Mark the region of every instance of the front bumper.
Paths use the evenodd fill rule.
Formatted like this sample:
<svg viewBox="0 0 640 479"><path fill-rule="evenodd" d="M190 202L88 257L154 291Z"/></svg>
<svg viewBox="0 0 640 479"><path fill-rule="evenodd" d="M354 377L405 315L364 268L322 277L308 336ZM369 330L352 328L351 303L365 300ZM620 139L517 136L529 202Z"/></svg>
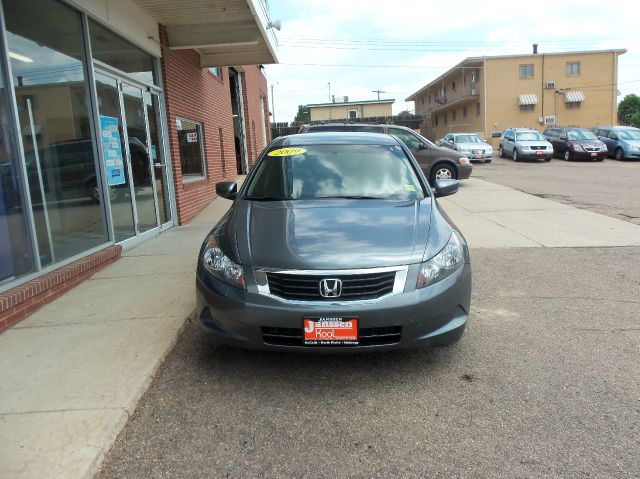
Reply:
<svg viewBox="0 0 640 479"><path fill-rule="evenodd" d="M573 150L571 151L572 159L581 160L597 160L604 159L608 156L608 152L606 149L603 151L595 152L577 151ZM596 153L596 156L593 156L592 153Z"/></svg>
<svg viewBox="0 0 640 479"><path fill-rule="evenodd" d="M473 169L473 165L471 164L465 165L459 164L455 165L457 166L458 179L466 179L470 178Z"/></svg>
<svg viewBox="0 0 640 479"><path fill-rule="evenodd" d="M466 262L458 271L434 285L373 300L337 303L327 302L293 302L233 288L212 277L200 268L196 281L197 313L203 330L214 344L225 344L246 349L333 353L364 351L410 349L451 345L461 338L467 326L471 291L471 266ZM392 329L400 334L390 335L381 334L378 339L355 346L303 346L302 339L303 318L308 316L344 317L355 316L359 318L359 330L361 339L372 331L388 332ZM280 341L270 334L281 331L284 339ZM294 337L297 333L300 337L299 345Z"/></svg>
<svg viewBox="0 0 640 479"><path fill-rule="evenodd" d="M479 154L476 154L472 152L461 152L462 154L472 161L491 161L493 157L493 152L491 151L486 151Z"/></svg>
<svg viewBox="0 0 640 479"><path fill-rule="evenodd" d="M530 150L518 149L518 154L520 158L535 159L551 159L553 155L553 149L543 150ZM542 154L538 154L539 151L542 151Z"/></svg>

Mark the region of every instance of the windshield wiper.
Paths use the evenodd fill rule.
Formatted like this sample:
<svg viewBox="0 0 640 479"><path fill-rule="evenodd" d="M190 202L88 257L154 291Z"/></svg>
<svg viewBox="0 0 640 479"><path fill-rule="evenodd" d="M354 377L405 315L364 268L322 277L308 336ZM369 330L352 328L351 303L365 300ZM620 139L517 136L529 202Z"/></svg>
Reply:
<svg viewBox="0 0 640 479"><path fill-rule="evenodd" d="M313 198L320 199L389 199L394 197L367 196L363 195L342 195L338 196L318 196Z"/></svg>
<svg viewBox="0 0 640 479"><path fill-rule="evenodd" d="M276 195L272 196L263 196L245 197L246 200L259 201L285 201L293 199L280 196L274 196Z"/></svg>

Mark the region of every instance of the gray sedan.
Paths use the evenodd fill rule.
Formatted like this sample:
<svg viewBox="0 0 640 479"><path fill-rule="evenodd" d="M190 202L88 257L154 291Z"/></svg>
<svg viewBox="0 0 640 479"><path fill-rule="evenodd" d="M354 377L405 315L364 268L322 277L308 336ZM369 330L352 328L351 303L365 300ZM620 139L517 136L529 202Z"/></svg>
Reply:
<svg viewBox="0 0 640 479"><path fill-rule="evenodd" d="M481 139L479 135L470 133L450 133L443 138L440 142L440 146L460 152L465 156L472 161L478 161L491 162L493 155L493 147Z"/></svg>
<svg viewBox="0 0 640 479"><path fill-rule="evenodd" d="M202 328L214 345L222 343L243 348L313 352L339 352L448 346L460 340L468 323L471 289L471 269L469 251L463 235L440 209L435 198L457 192L458 180L438 180L433 192L407 146L392 136L370 133L316 133L277 138L263 153L238 192L236 182L217 183L217 194L233 201L232 207L205 239L198 258L197 277L197 312Z"/></svg>

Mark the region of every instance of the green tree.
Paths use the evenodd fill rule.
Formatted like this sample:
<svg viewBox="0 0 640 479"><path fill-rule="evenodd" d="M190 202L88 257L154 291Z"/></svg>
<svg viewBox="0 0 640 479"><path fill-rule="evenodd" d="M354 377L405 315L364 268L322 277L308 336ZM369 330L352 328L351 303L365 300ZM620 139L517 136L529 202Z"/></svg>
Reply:
<svg viewBox="0 0 640 479"><path fill-rule="evenodd" d="M629 94L622 100L618 106L618 118L620 123L624 125L631 125L638 126L638 121L640 118L640 96L633 94Z"/></svg>
<svg viewBox="0 0 640 479"><path fill-rule="evenodd" d="M633 115L632 115L630 120L630 124L635 127L640 128L640 112L638 112Z"/></svg>
<svg viewBox="0 0 640 479"><path fill-rule="evenodd" d="M297 114L296 115L294 119L294 123L299 124L306 123L310 122L310 115L309 110L306 105L299 105Z"/></svg>

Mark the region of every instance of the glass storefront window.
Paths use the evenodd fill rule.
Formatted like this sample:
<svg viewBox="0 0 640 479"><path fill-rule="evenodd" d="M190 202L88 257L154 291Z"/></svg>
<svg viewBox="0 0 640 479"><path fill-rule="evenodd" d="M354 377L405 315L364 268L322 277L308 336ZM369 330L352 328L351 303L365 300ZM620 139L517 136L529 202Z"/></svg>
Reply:
<svg viewBox="0 0 640 479"><path fill-rule="evenodd" d="M176 119L182 176L184 181L187 181L205 177L204 155L202 125L197 122L180 118Z"/></svg>
<svg viewBox="0 0 640 479"><path fill-rule="evenodd" d="M92 133L81 21L79 13L56 0L3 1L9 52L23 146L41 264L45 266L104 244L108 238L101 198Z"/></svg>
<svg viewBox="0 0 640 479"><path fill-rule="evenodd" d="M116 34L91 19L89 23L90 38L92 50L92 57L123 72L127 73L133 78L143 83L151 85L157 84L154 67L154 57L140 49Z"/></svg>
<svg viewBox="0 0 640 479"><path fill-rule="evenodd" d="M7 107L4 72L0 71L0 284L30 272L34 269L31 246L28 240L27 224L19 180L20 175L18 157L12 136L9 118L14 113Z"/></svg>

